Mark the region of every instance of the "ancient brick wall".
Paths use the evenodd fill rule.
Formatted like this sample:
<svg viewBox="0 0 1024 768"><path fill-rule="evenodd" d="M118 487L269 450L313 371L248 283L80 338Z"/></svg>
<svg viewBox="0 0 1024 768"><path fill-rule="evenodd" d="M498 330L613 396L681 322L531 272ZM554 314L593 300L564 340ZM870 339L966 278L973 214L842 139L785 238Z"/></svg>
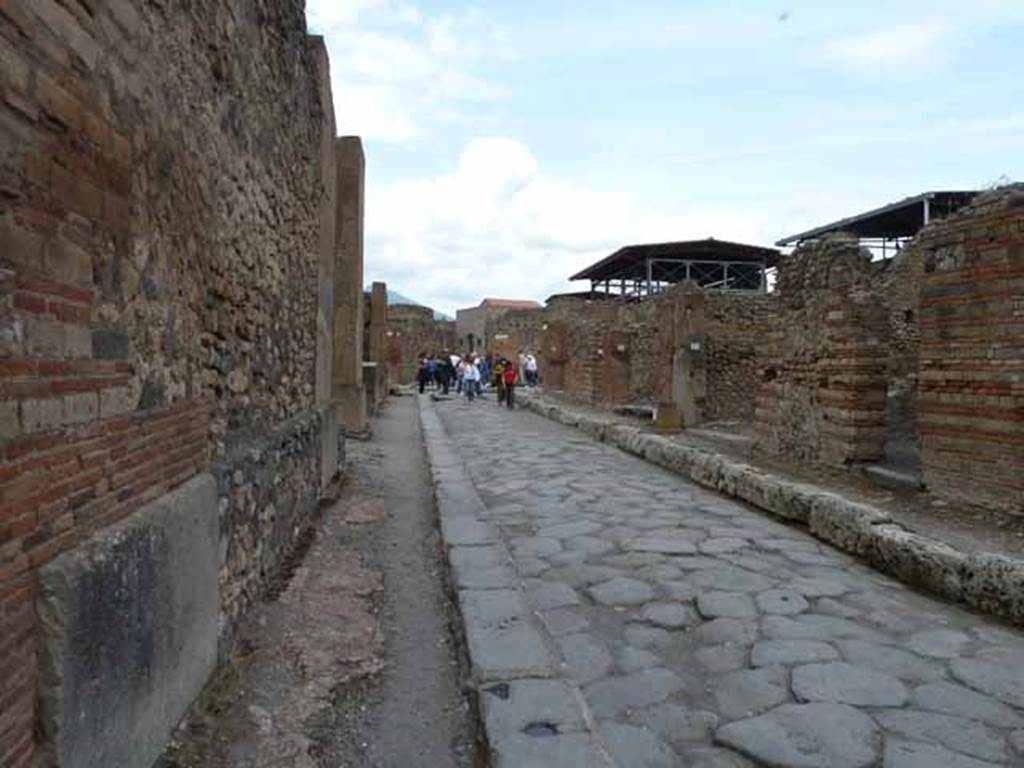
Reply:
<svg viewBox="0 0 1024 768"><path fill-rule="evenodd" d="M920 408L923 480L928 488L954 498L1001 507L1018 512L1024 509L1024 272L1024 187L1017 186L989 193L953 217L927 228L918 238L923 264L920 310Z"/></svg>
<svg viewBox="0 0 1024 768"><path fill-rule="evenodd" d="M616 301L593 301L567 297L551 303L545 313L544 321L565 329L564 334L558 340L563 344L556 352L564 358L564 362L553 361L561 369L556 375L562 378L562 390L569 396L583 402L598 404L611 404L615 402L624 402L625 392L619 393L610 388L605 380L608 366L604 357L610 354L608 334L616 328L620 307ZM544 350L538 361L542 378L552 364L549 360L553 353ZM628 341L620 339L616 343L628 347Z"/></svg>
<svg viewBox="0 0 1024 768"><path fill-rule="evenodd" d="M488 343L487 352L508 356L517 355L520 350L537 355L542 342L544 319L544 309L537 309L517 309L507 310L498 317L487 319L485 326L485 337Z"/></svg>
<svg viewBox="0 0 1024 768"><path fill-rule="evenodd" d="M887 348L885 307L880 298L876 272L870 261L870 254L860 249L855 238L837 236L800 247L782 259L779 268L777 307L764 350L755 418L760 448L772 453L825 464L841 465L851 461L879 459L884 447Z"/></svg>
<svg viewBox="0 0 1024 768"><path fill-rule="evenodd" d="M226 633L275 568L318 499L321 416L314 405L320 147L323 119L314 52L306 40L302 0L258 0L170 5L156 0L100 3L6 0L0 9L0 569L0 765L30 765L35 693L33 570L90 534L209 467L218 478L226 552L221 584Z"/></svg>
<svg viewBox="0 0 1024 768"><path fill-rule="evenodd" d="M457 351L455 323L449 320L435 320L433 309L416 305L398 304L387 307L386 355L389 380L394 383L407 384L414 381L420 360L427 355L440 353L446 350Z"/></svg>
<svg viewBox="0 0 1024 768"><path fill-rule="evenodd" d="M678 342L676 337L677 305L687 290L700 290L680 285L641 302L626 302L570 296L555 297L544 311L530 317L531 323L539 323L542 329L539 344L542 381L580 400L596 404L615 405L632 402L670 402L673 397L673 366ZM729 294L717 292L700 292L708 310L698 329L689 329L698 339L701 352L701 378L697 400L701 419L752 419L759 376L757 353L770 326L772 297L761 294ZM511 332L515 329L501 322L494 327Z"/></svg>

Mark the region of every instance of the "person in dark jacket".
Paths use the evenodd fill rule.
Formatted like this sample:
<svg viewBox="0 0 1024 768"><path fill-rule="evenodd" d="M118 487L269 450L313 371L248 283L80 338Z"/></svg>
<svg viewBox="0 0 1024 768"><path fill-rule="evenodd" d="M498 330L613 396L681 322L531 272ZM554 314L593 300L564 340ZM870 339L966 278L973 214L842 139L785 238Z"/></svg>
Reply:
<svg viewBox="0 0 1024 768"><path fill-rule="evenodd" d="M431 377L429 362L426 358L423 358L417 372L417 378L420 394L424 393L426 387Z"/></svg>

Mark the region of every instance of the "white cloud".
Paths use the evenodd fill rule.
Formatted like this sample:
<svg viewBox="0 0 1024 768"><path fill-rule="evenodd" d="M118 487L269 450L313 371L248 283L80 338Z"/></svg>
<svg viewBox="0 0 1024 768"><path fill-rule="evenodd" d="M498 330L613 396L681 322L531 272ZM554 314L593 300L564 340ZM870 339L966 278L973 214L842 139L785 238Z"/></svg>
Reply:
<svg viewBox="0 0 1024 768"><path fill-rule="evenodd" d="M545 175L528 147L509 138L478 138L464 147L455 170L434 177L401 181L370 192L367 203L367 275L384 280L395 290L446 312L478 303L484 296L543 299L558 291L585 289L585 284L569 284L566 278L579 269L628 243L708 237L757 241L759 233L741 209L690 208L685 215L645 210L625 191L600 192Z"/></svg>
<svg viewBox="0 0 1024 768"><path fill-rule="evenodd" d="M362 14L369 10L385 7L391 4L386 0L308 0L306 9L307 23L310 28L319 33L323 33L333 28L354 22Z"/></svg>
<svg viewBox="0 0 1024 768"><path fill-rule="evenodd" d="M483 63L509 57L508 47L502 43L500 31L479 11L428 17L413 4L392 0L308 0L307 17L310 30L325 36L331 60L332 87L340 132L389 143L407 142L428 135L434 127L460 121L464 112L500 100L503 90L478 73Z"/></svg>
<svg viewBox="0 0 1024 768"><path fill-rule="evenodd" d="M946 63L958 45L950 26L941 23L925 22L921 23L889 26L832 40L825 44L822 53L825 59L834 64L858 73L896 75L911 73L916 74L925 69L931 69Z"/></svg>

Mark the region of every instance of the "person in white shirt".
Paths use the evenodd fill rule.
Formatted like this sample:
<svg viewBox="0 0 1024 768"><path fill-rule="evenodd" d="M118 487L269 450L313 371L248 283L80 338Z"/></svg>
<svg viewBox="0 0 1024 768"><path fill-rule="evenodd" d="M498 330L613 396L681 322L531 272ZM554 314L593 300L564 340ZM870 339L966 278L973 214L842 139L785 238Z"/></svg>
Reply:
<svg viewBox="0 0 1024 768"><path fill-rule="evenodd" d="M462 362L462 379L467 399L470 403L474 400L477 393L477 387L479 382L480 374L476 364L471 360L468 359Z"/></svg>
<svg viewBox="0 0 1024 768"><path fill-rule="evenodd" d="M536 358L533 354L527 353L525 363L524 365L525 369L527 385L530 387L535 387L538 382L538 366Z"/></svg>

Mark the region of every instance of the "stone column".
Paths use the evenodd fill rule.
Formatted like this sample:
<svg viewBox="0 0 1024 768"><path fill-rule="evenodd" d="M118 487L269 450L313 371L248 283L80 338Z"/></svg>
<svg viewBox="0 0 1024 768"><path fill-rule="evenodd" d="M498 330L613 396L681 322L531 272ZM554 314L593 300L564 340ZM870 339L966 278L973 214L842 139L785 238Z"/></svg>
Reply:
<svg viewBox="0 0 1024 768"><path fill-rule="evenodd" d="M362 433L367 430L366 399L363 383L363 236L365 160L360 137L340 137L335 143L337 169L336 248L335 252L332 397L337 406L339 418L346 433Z"/></svg>
<svg viewBox="0 0 1024 768"><path fill-rule="evenodd" d="M343 457L343 448L339 443L339 427L336 409L332 404L333 394L332 390L335 250L336 244L336 185L335 122L327 50L322 38L317 36L308 39L316 62L321 104L323 108L319 163L321 194L319 208L317 334L316 345L315 388L316 403L323 420L321 435L321 492L325 492L339 470Z"/></svg>
<svg viewBox="0 0 1024 768"><path fill-rule="evenodd" d="M385 354L387 319L387 288L384 282L373 282L370 301L369 344L369 360L376 363L375 382L375 390L373 394L374 411L386 397L389 387Z"/></svg>
<svg viewBox="0 0 1024 768"><path fill-rule="evenodd" d="M704 399L706 386L704 339L705 321L703 291L689 283L677 289L678 293L673 299L674 310L673 327L674 346L672 364L672 401L678 410L684 426L691 427L701 423L701 405Z"/></svg>

